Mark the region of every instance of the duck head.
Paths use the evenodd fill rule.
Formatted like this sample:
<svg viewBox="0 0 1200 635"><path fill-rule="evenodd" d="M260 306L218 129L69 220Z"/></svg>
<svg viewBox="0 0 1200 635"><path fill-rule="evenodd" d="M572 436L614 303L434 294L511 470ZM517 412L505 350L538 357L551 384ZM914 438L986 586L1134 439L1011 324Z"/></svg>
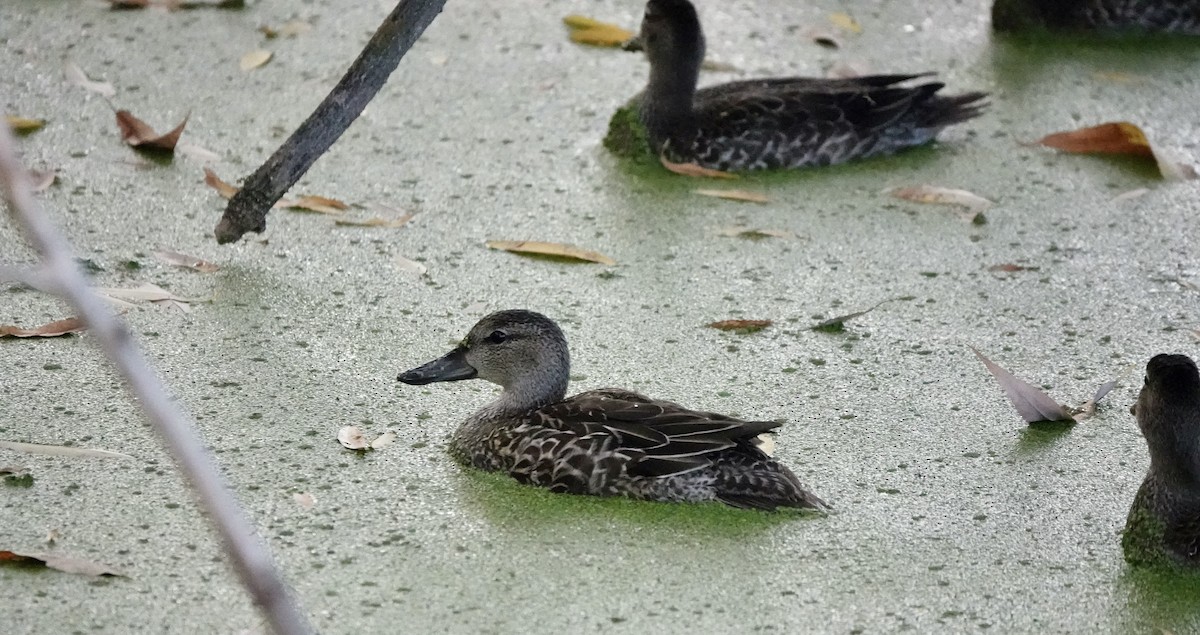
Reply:
<svg viewBox="0 0 1200 635"><path fill-rule="evenodd" d="M1133 410L1150 451L1152 467L1165 475L1200 480L1200 374L1194 361L1185 355L1159 354L1147 363L1145 381Z"/></svg>
<svg viewBox="0 0 1200 635"><path fill-rule="evenodd" d="M650 0L646 5L644 17L638 36L625 46L631 50L644 50L653 68L662 68L676 74L697 75L705 54L705 40L696 10L689 0Z"/></svg>
<svg viewBox="0 0 1200 635"><path fill-rule="evenodd" d="M525 310L504 310L487 315L479 321L457 347L443 356L399 375L399 382L414 385L479 378L500 385L508 392L520 393L529 399L547 403L561 399L565 392L569 374L569 353L565 337L556 323L539 313Z"/></svg>

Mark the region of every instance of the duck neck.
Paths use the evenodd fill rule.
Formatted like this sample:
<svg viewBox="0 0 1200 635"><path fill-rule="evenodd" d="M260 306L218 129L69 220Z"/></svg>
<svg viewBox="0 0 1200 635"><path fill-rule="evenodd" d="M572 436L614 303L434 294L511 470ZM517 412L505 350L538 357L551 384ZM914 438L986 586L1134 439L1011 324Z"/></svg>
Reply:
<svg viewBox="0 0 1200 635"><path fill-rule="evenodd" d="M455 434L454 445L466 449L477 447L497 428L512 424L513 420L544 406L561 401L565 398L569 376L569 362L564 353L562 358L539 366L537 372L523 375L517 380L505 386L499 397L473 414Z"/></svg>
<svg viewBox="0 0 1200 635"><path fill-rule="evenodd" d="M703 57L703 45L698 55L677 54L661 63L652 65L648 84L644 94L641 109L642 119L656 151L661 151L663 143L670 140L675 151L686 150L680 144L689 144L696 128L694 102L700 62Z"/></svg>
<svg viewBox="0 0 1200 635"><path fill-rule="evenodd" d="M1181 403L1175 403L1171 412L1159 414L1166 420L1157 421L1155 432L1147 437L1151 452L1151 472L1155 474L1165 483L1176 486L1200 490L1200 400L1188 400Z"/></svg>

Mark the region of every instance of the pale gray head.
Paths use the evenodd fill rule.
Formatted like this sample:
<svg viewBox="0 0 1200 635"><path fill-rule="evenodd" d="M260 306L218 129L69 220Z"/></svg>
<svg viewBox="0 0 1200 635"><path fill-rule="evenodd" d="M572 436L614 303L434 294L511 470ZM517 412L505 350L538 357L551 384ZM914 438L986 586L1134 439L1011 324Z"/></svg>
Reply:
<svg viewBox="0 0 1200 635"><path fill-rule="evenodd" d="M536 402L540 405L560 400L565 394L570 368L567 342L560 328L552 320L538 313L525 310L506 310L493 313L482 318L456 348L442 357L399 375L399 381L414 385L478 378L497 384L528 402Z"/></svg>
<svg viewBox="0 0 1200 635"><path fill-rule="evenodd" d="M1147 365L1144 385L1133 410L1150 451L1152 467L1165 477L1200 480L1200 374L1195 363L1188 356L1160 354L1152 358Z"/></svg>

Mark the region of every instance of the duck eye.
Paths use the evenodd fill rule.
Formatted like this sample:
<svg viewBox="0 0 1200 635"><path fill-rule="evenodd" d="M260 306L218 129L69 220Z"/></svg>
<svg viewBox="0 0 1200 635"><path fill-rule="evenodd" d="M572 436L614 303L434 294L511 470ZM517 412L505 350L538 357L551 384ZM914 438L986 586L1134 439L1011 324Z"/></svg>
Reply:
<svg viewBox="0 0 1200 635"><path fill-rule="evenodd" d="M498 344L502 343L507 339L507 335L504 331L496 330L489 334L485 339L488 343L494 344Z"/></svg>

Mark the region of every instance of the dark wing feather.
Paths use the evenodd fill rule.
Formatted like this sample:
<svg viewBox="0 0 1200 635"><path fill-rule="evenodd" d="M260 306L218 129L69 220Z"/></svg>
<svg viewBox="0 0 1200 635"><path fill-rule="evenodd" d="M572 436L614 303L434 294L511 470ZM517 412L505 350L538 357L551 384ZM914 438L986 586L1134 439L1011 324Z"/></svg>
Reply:
<svg viewBox="0 0 1200 635"><path fill-rule="evenodd" d="M628 391L600 390L580 394L566 400L540 408L529 415L537 424L575 434L582 438L609 437L613 440L607 448L632 457L629 472L634 475L659 477L684 473L709 465L719 453L735 449L763 456L746 440L780 426L775 422L749 422L713 413L690 410L671 402L653 400Z"/></svg>

